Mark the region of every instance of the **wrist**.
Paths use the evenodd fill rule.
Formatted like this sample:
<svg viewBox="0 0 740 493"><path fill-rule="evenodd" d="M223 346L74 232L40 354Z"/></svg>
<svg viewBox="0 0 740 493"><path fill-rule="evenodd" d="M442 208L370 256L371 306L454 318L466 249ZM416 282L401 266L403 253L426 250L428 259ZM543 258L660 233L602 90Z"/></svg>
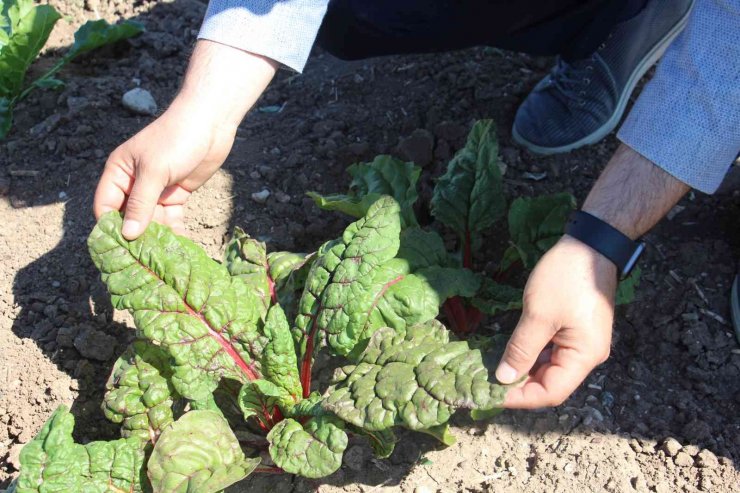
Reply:
<svg viewBox="0 0 740 493"><path fill-rule="evenodd" d="M276 72L277 63L271 59L212 41L206 40L199 40L196 45L181 87L171 106L189 119L195 119L215 128L221 128L227 131L234 132L244 117L263 92Z"/></svg>
<svg viewBox="0 0 740 493"><path fill-rule="evenodd" d="M584 265L593 272L603 279L616 280L618 274L616 265L604 255L593 248L568 234L564 234L558 242L557 245L561 248L567 251L568 258L572 259L579 264Z"/></svg>

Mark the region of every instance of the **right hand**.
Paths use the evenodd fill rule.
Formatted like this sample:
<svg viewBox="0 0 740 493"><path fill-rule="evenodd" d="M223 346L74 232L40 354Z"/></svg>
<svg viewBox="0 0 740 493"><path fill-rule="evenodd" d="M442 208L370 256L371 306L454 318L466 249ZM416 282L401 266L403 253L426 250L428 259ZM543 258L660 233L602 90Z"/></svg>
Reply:
<svg viewBox="0 0 740 493"><path fill-rule="evenodd" d="M157 119L112 152L107 161L95 194L94 211L96 218L111 210L124 210L122 235L130 241L141 235L152 220L169 226L179 233L184 231L183 206L191 194L211 177L224 162L233 144L237 128L243 117L264 90L276 71L277 63L265 57L207 40L199 40L196 45L180 92L168 109Z"/></svg>
<svg viewBox="0 0 740 493"><path fill-rule="evenodd" d="M184 231L183 206L191 194L211 177L224 162L234 141L235 129L224 128L211 124L187 114L186 110L174 104L165 113L112 152L107 161L95 194L94 211L96 218L111 210L124 210L122 233L126 239L132 240L140 236L152 220L169 226L179 233Z"/></svg>

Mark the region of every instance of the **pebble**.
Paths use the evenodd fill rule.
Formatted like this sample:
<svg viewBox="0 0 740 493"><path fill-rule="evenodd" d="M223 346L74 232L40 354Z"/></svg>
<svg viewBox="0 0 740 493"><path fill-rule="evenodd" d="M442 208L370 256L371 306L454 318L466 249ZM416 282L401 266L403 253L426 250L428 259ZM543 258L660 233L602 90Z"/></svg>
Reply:
<svg viewBox="0 0 740 493"><path fill-rule="evenodd" d="M290 202L291 198L291 196L281 191L277 191L275 194L276 200L281 203L286 203Z"/></svg>
<svg viewBox="0 0 740 493"><path fill-rule="evenodd" d="M61 347L72 348L75 344L75 337L77 337L78 330L77 327L59 327L59 330L57 332L57 344Z"/></svg>
<svg viewBox="0 0 740 493"><path fill-rule="evenodd" d="M90 103L89 99L85 97L81 97L69 96L66 101L68 109L73 113L79 112L81 110L87 107Z"/></svg>
<svg viewBox="0 0 740 493"><path fill-rule="evenodd" d="M21 470L20 469L20 452L24 445L19 443L17 443L11 447L8 453L7 462L10 465L17 471Z"/></svg>
<svg viewBox="0 0 740 493"><path fill-rule="evenodd" d="M134 88L125 93L122 98L122 103L125 108L137 114L153 116L157 111L157 104L150 92L141 88Z"/></svg>
<svg viewBox="0 0 740 493"><path fill-rule="evenodd" d="M704 450L701 450L697 456L697 463L698 467L711 469L715 468L720 464L715 454L705 448Z"/></svg>
<svg viewBox="0 0 740 493"><path fill-rule="evenodd" d="M665 452L667 456L672 457L676 456L677 453L682 449L682 445L675 439L670 437L665 440L661 446L661 450Z"/></svg>
<svg viewBox="0 0 740 493"><path fill-rule="evenodd" d="M682 467L691 467L694 463L692 457L688 454L682 451L679 451L674 458L674 462L677 466Z"/></svg>
<svg viewBox="0 0 740 493"><path fill-rule="evenodd" d="M265 204L268 198L270 197L271 193L268 189L263 189L262 191L253 193L251 195L251 199L256 202L260 204Z"/></svg>
<svg viewBox="0 0 740 493"><path fill-rule="evenodd" d="M74 346L80 353L85 358L102 361L106 361L112 357L116 348L117 342L115 338L103 332L90 328L85 328L74 338Z"/></svg>
<svg viewBox="0 0 740 493"><path fill-rule="evenodd" d="M697 456L699 454L700 450L698 446L691 444L689 444L685 446L684 445L683 450L684 452L693 457Z"/></svg>

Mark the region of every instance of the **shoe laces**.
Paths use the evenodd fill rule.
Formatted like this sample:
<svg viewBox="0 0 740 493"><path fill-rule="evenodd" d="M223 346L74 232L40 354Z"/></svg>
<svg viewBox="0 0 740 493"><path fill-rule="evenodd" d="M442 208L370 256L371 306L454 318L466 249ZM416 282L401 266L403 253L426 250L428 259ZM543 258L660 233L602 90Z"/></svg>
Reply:
<svg viewBox="0 0 740 493"><path fill-rule="evenodd" d="M552 69L550 74L548 87L554 87L564 96L567 101L581 106L585 104L584 96L586 95L585 87L590 84L596 60L595 55L586 59L578 60L574 62L568 62L558 57L555 65Z"/></svg>

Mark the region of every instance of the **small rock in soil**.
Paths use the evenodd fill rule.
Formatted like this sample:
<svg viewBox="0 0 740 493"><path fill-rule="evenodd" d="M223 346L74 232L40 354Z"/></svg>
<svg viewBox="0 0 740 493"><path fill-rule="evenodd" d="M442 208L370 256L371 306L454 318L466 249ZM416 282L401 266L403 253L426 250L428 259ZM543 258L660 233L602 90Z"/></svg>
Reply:
<svg viewBox="0 0 740 493"><path fill-rule="evenodd" d="M676 456L677 453L681 450L682 446L675 438L669 437L662 443L661 449L665 452L667 456L672 457Z"/></svg>
<svg viewBox="0 0 740 493"><path fill-rule="evenodd" d="M39 138L43 137L49 133L57 127L60 123L62 119L61 115L56 113L51 115L44 120L33 127L29 131L30 135L35 138Z"/></svg>
<svg viewBox="0 0 740 493"><path fill-rule="evenodd" d="M291 198L291 196L281 191L277 191L275 194L275 197L277 201L284 204L290 202Z"/></svg>
<svg viewBox="0 0 740 493"><path fill-rule="evenodd" d="M417 166L424 167L431 163L433 158L434 137L429 131L422 129L417 129L408 137L402 140L399 145L399 153L403 159L414 162Z"/></svg>
<svg viewBox="0 0 740 493"><path fill-rule="evenodd" d="M519 162L520 156L519 152L516 148L510 147L503 147L500 152L501 157L506 164L514 166Z"/></svg>
<svg viewBox="0 0 740 493"><path fill-rule="evenodd" d="M692 457L688 454L682 451L679 451L674 458L675 464L680 467L692 467L694 462Z"/></svg>
<svg viewBox="0 0 740 493"><path fill-rule="evenodd" d="M699 454L700 450L698 446L691 444L690 444L683 447L683 451L687 453L689 455L693 457L697 456Z"/></svg>
<svg viewBox="0 0 740 493"><path fill-rule="evenodd" d="M697 463L698 467L703 468L707 468L711 469L716 468L719 464L718 460L714 453L704 448L697 456Z"/></svg>
<svg viewBox="0 0 740 493"><path fill-rule="evenodd" d="M256 202L260 204L262 204L266 203L267 199L270 197L271 193L268 189L263 189L262 191L253 193L251 195L251 199Z"/></svg>
<svg viewBox="0 0 740 493"><path fill-rule="evenodd" d="M66 101L67 107L71 113L76 113L90 105L90 102L88 98L84 97L69 96Z"/></svg>
<svg viewBox="0 0 740 493"><path fill-rule="evenodd" d="M141 88L134 88L125 93L122 98L122 103L125 108L137 114L153 116L157 111L157 104L150 92Z"/></svg>
<svg viewBox="0 0 740 493"><path fill-rule="evenodd" d="M79 331L78 327L60 327L57 332L56 341L59 346L63 348L70 348L74 347L74 341Z"/></svg>
<svg viewBox="0 0 740 493"><path fill-rule="evenodd" d="M117 342L115 338L103 332L90 328L85 328L77 336L74 341L74 345L83 357L102 361L106 361L112 357L117 344Z"/></svg>
<svg viewBox="0 0 740 493"><path fill-rule="evenodd" d="M24 444L18 443L13 445L10 449L8 453L7 459L7 463L13 467L16 471L20 471L20 454L22 447L23 449Z"/></svg>

